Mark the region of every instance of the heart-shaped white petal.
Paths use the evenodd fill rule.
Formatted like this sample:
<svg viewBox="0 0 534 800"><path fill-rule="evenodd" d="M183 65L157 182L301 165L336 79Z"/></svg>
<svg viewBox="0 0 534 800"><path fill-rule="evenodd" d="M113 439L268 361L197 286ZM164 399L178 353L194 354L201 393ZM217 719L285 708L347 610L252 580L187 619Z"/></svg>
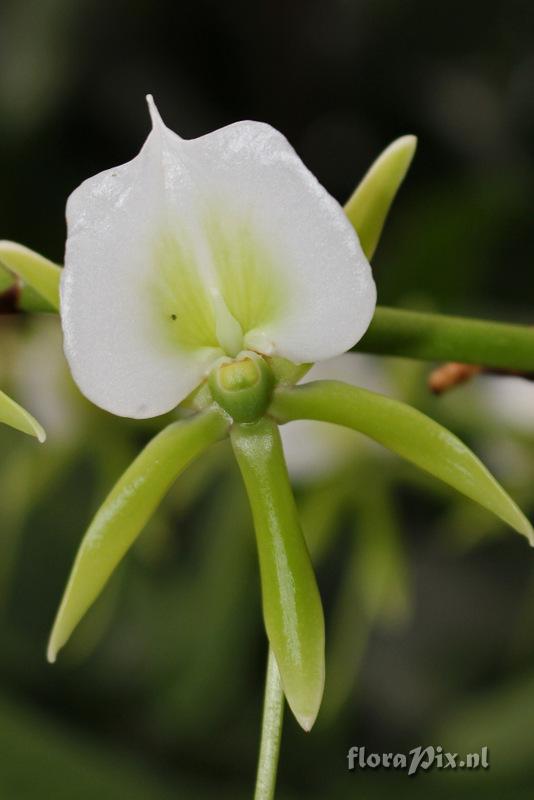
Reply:
<svg viewBox="0 0 534 800"><path fill-rule="evenodd" d="M70 197L67 208L68 236L61 300L66 353L75 379L83 392L97 404L116 414L134 417L152 417L170 410L198 385L215 360L224 354L234 356L243 348L279 355L298 363L327 359L350 348L364 334L374 311L376 294L370 268L355 233L338 203L320 186L282 135L269 126L258 122L239 122L195 140L185 141L164 126L150 98L153 128L139 155L128 164L106 171L84 182Z"/></svg>

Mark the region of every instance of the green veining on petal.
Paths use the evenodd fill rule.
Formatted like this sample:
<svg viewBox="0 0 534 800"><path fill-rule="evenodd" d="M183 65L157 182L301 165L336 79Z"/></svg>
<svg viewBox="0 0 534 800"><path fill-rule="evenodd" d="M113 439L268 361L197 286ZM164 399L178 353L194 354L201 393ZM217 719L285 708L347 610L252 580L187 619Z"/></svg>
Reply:
<svg viewBox="0 0 534 800"><path fill-rule="evenodd" d="M240 324L244 334L274 321L283 312L287 296L287 287L283 277L283 264L278 262L275 255L255 230L251 221L226 219L213 213L207 220L206 229L213 255L220 284L221 292L232 315Z"/></svg>
<svg viewBox="0 0 534 800"><path fill-rule="evenodd" d="M243 349L243 331L240 324L231 313L223 297L217 289L212 292L212 301L215 318L217 340L222 348L228 356L233 357L237 356Z"/></svg>
<svg viewBox="0 0 534 800"><path fill-rule="evenodd" d="M149 295L154 298L155 311L158 316L165 339L173 346L183 350L193 350L205 347L220 348L216 332L216 322L213 304L208 287L202 280L202 275L198 268L196 255L193 243L185 231L178 226L174 232L162 232L155 243L154 254L154 279L153 286L149 287Z"/></svg>
<svg viewBox="0 0 534 800"><path fill-rule="evenodd" d="M154 245L154 263L148 295L154 298L154 306L163 336L171 346L187 351L203 348L215 348L234 358L246 345L247 332L261 332L264 326L275 321L284 309L287 293L282 274L283 266L260 239L250 220L238 220L230 214L208 213L199 228L181 221L172 224L172 229L160 233Z"/></svg>

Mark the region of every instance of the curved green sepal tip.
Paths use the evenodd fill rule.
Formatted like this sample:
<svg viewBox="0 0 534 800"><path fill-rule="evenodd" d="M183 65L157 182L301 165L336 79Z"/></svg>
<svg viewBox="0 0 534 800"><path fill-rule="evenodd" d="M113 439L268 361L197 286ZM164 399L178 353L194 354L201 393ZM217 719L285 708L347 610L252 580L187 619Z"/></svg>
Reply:
<svg viewBox="0 0 534 800"><path fill-rule="evenodd" d="M414 135L406 135L391 143L374 162L345 205L345 212L358 234L362 248L367 258L371 259L377 247L383 227L393 200L405 177L416 150L417 140Z"/></svg>
<svg viewBox="0 0 534 800"><path fill-rule="evenodd" d="M324 621L321 601L309 555L299 524L294 498L291 490L278 429L272 420L265 418L256 423L233 426L231 433L232 444L242 474L252 510L259 556L262 589L263 611L267 634L279 668L283 688L290 707L300 725L307 731L311 729L319 710L324 688Z"/></svg>
<svg viewBox="0 0 534 800"><path fill-rule="evenodd" d="M292 389L278 389L269 411L282 422L304 418L339 424L363 433L453 487L492 512L534 544L534 533L530 524L519 508L476 456L452 433L411 406L373 392L334 381L318 381Z"/></svg>
<svg viewBox="0 0 534 800"><path fill-rule="evenodd" d="M98 596L117 565L135 540L173 482L192 460L225 435L229 424L228 418L220 410L210 409L186 420L172 423L151 440L118 481L95 516L82 541L50 636L47 657L50 662L54 662L58 651L66 642L80 620Z"/></svg>
<svg viewBox="0 0 534 800"><path fill-rule="evenodd" d="M61 270L56 264L28 248L15 242L3 240L0 243L0 264L19 277L49 303L53 309L58 310L60 301L59 296L59 289Z"/></svg>
<svg viewBox="0 0 534 800"><path fill-rule="evenodd" d="M0 390L0 422L8 425L20 431L37 438L40 443L44 442L46 438L46 433L42 427L33 416L8 396Z"/></svg>

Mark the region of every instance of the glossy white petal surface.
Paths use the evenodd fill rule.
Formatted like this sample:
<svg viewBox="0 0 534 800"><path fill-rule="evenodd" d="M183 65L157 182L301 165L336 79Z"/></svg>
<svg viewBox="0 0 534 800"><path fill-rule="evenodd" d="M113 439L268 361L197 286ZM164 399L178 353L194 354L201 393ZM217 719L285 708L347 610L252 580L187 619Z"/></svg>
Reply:
<svg viewBox="0 0 534 800"><path fill-rule="evenodd" d="M213 362L222 354L235 355L244 348L280 355L296 362L318 361L346 351L364 334L375 308L375 286L355 233L339 205L316 181L281 134L263 123L239 122L195 140L185 141L165 127L151 104L154 126L141 152L133 161L86 180L71 196L67 205L68 239L61 294L65 349L75 380L89 399L113 413L135 417L154 416L174 408L202 379Z"/></svg>

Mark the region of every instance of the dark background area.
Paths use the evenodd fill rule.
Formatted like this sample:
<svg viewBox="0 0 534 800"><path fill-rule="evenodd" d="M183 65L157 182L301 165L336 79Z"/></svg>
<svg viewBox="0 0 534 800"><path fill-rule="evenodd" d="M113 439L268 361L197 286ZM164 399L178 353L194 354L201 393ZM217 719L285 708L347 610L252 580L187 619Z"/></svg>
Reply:
<svg viewBox="0 0 534 800"><path fill-rule="evenodd" d="M282 131L326 188L343 203L373 159L394 137L411 132L420 138L415 163L395 205L373 265L381 303L532 323L534 228L534 13L529 2L422 2L386 0L311 2L99 2L58 0L2 1L0 12L0 237L22 242L61 263L66 197L84 178L135 156L150 128L144 95L151 91L167 124L185 138L198 136L239 119L265 120ZM223 451L173 494L82 627L78 638L54 668L43 663L46 638L78 538L107 490L155 428L117 420L92 408L68 389L75 425L50 437L48 452L6 429L0 433L0 635L0 796L8 800L250 797L254 775L264 653L253 539L240 484ZM534 781L530 720L534 711L533 560L524 542L447 493L389 464L388 498L409 560L413 613L403 627L368 626L356 609L346 629L347 657L354 676L340 711L323 719L305 736L287 715L280 774L280 798L492 797L530 797ZM424 367L387 363L399 378L396 392L446 423L479 450L528 511L534 467L534 394L531 426L515 424L513 406L505 422L485 405L484 384L440 401L426 396ZM490 745L492 766L488 772L432 772L413 779L394 771L347 772L346 753L351 744L395 752L445 742L454 751ZM48 358L20 348L55 334L26 320L7 320L0 326L0 375L5 389L20 390L20 362L36 373L29 408L37 412ZM353 520L336 521L337 540L318 571L329 617L333 615ZM366 632L361 662L349 642L359 627ZM302 488L304 501L317 486Z"/></svg>

